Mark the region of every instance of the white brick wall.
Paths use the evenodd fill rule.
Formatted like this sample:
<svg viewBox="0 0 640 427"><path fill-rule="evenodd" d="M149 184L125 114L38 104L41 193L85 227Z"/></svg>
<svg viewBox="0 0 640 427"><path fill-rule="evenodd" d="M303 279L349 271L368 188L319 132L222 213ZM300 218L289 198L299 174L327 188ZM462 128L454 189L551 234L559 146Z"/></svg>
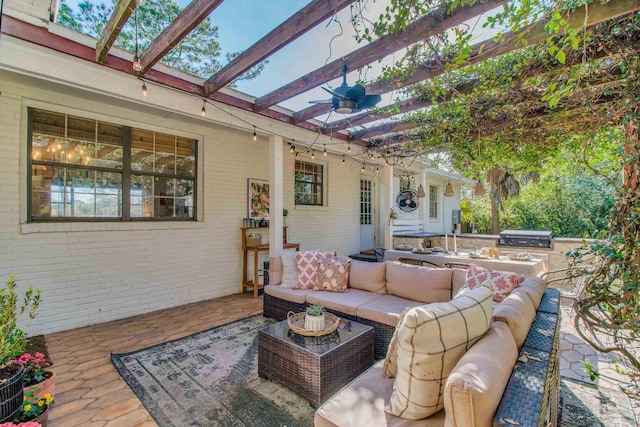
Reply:
<svg viewBox="0 0 640 427"><path fill-rule="evenodd" d="M6 72L0 72L0 240L0 277L4 280L12 273L16 274L20 292L30 285L43 290L43 301L38 316L28 328L28 334L49 333L107 321L239 292L241 287L241 264L240 228L247 213L247 178L269 179L268 143L264 137L252 142L250 133L219 127L193 119L109 98L32 79L27 84ZM203 166L203 196L198 202L202 205L203 221L198 223L180 223L20 224L20 216L27 197L19 188L26 178L24 165L26 131L24 127L26 107L35 103L49 105L51 109L71 109L114 122L131 121L139 126L152 129L158 126L168 131L201 135ZM289 240L301 243L301 249L321 248L345 255L359 250L359 166L353 164L341 165L341 158L328 156L328 206L319 208L296 209L293 202L293 158L285 146L284 205L288 210Z"/></svg>

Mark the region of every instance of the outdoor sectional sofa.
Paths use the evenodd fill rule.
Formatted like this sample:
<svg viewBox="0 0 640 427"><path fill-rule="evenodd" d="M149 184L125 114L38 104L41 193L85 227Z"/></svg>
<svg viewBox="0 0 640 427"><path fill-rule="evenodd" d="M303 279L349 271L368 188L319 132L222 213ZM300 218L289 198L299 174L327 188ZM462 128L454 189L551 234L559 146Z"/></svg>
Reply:
<svg viewBox="0 0 640 427"><path fill-rule="evenodd" d="M385 412L394 386L394 378L383 377L383 360L377 363L321 406L316 413L315 427L356 426L459 426L530 426L545 426L556 423L559 381L558 343L560 323L559 291L546 288L546 281L536 277L525 279L502 303L495 304L489 330L462 357L451 372L443 398L444 409L426 419L412 420L398 417ZM433 269L391 262L375 263L352 261L348 293L285 288L271 283L264 288L264 315L280 320L285 319L289 311L302 312L309 304L321 304L338 316L372 326L374 330L374 352L376 360L384 358L401 314L406 309L431 303L449 301L465 283L466 271L459 269ZM270 271L270 277L277 277L279 272Z"/></svg>

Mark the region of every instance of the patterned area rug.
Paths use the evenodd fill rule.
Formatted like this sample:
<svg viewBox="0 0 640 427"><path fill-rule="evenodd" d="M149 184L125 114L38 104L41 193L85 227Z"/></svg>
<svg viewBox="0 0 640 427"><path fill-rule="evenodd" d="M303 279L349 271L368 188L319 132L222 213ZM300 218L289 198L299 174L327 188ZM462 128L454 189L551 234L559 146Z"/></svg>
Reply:
<svg viewBox="0 0 640 427"><path fill-rule="evenodd" d="M177 427L189 426L260 427L305 427L312 426L314 410L308 402L287 389L273 382L259 378L257 374L257 330L275 322L260 315L252 317L191 335L180 339L126 354L112 354L113 364L159 425Z"/></svg>

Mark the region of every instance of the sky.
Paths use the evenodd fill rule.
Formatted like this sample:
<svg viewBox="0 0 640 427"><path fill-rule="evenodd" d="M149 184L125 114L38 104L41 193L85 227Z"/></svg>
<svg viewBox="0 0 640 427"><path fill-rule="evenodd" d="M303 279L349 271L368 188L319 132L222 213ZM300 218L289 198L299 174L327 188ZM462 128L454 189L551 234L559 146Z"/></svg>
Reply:
<svg viewBox="0 0 640 427"><path fill-rule="evenodd" d="M264 71L254 80L236 82L236 89L252 96L260 97L328 63L341 58L361 46L355 40L355 31L349 21L352 15L348 6L337 14L335 19L328 19L269 57ZM225 53L245 50L310 2L310 0L226 0L211 13L210 18L213 24L218 27L220 44L222 51L221 62L225 62ZM404 51L399 51L366 69L361 73L357 70L350 70L346 81L351 85L360 79L372 81L379 75L384 64L389 64L401 57ZM279 104L296 111L309 107L309 100L328 99L329 95L319 87ZM363 13L374 22L390 0L366 0ZM382 96L383 100L378 106L390 104L397 94L389 93ZM475 22L469 23L478 29L475 39L486 39L487 35L480 32L482 25ZM334 88L341 84L341 78L329 82L322 86ZM72 9L76 9L81 0L64 0ZM186 7L190 0L175 0L181 7ZM329 121L343 118L334 114ZM96 4L102 0L89 0ZM324 121L327 116L322 116L318 118Z"/></svg>

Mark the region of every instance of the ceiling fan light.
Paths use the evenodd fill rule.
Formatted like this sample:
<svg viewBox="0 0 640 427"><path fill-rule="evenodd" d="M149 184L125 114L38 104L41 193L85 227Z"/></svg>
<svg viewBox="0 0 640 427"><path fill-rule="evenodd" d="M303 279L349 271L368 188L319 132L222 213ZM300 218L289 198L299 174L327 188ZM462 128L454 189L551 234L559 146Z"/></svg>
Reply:
<svg viewBox="0 0 640 427"><path fill-rule="evenodd" d="M335 111L338 113L345 114L351 114L356 105L356 102L350 99L343 99L341 100L336 100L335 105Z"/></svg>

